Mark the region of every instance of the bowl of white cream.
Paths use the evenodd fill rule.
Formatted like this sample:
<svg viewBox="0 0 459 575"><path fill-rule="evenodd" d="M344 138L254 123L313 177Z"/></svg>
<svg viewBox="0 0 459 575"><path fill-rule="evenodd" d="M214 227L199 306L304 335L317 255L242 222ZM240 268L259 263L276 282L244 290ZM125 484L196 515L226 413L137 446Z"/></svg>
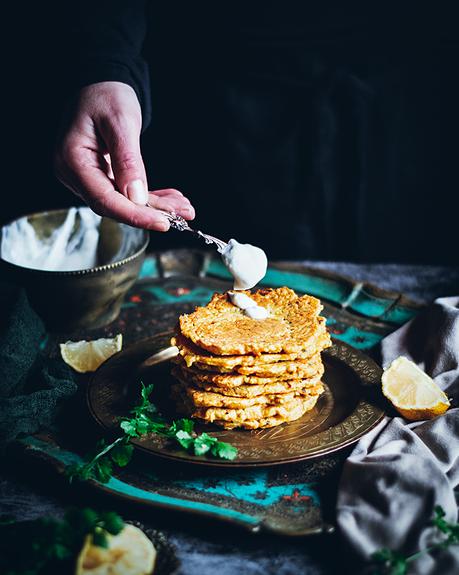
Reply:
<svg viewBox="0 0 459 575"><path fill-rule="evenodd" d="M56 331L71 331L76 329L98 327L108 324L118 316L124 296L135 281L141 268L149 238L149 233L96 215L88 207L81 207L37 213L21 217L2 227L0 231L0 261L2 278L25 288L31 304L50 329Z"/></svg>

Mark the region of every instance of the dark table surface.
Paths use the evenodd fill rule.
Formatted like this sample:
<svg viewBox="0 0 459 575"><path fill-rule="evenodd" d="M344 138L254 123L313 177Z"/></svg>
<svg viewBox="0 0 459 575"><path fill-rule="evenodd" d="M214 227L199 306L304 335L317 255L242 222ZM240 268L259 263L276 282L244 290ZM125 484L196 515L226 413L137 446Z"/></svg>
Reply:
<svg viewBox="0 0 459 575"><path fill-rule="evenodd" d="M182 565L180 571L181 575L234 575L249 575L330 574L343 573L348 570L343 566L348 554L340 545L339 534L303 539L286 539L263 535L250 535L234 528L171 512L162 512L150 509L146 511L126 507L114 500L107 500L88 492L70 489L48 469L2 457L0 461L0 514L14 515L18 520L34 518L45 515L60 515L65 507L77 504L99 506L117 510L127 518L141 520L145 525L161 529L175 546ZM319 262L305 262L311 266L334 271L361 281L368 281L385 288L399 291L419 301L427 302L437 297L459 294L459 268L378 264L358 264Z"/></svg>

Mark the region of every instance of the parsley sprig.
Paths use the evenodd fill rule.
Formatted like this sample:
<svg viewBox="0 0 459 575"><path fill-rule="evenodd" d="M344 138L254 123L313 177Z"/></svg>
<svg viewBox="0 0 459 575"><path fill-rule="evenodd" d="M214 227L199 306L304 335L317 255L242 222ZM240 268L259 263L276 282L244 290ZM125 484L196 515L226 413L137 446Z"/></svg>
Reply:
<svg viewBox="0 0 459 575"><path fill-rule="evenodd" d="M445 549L453 545L459 545L459 523L454 524L450 523L445 520L445 512L441 506L436 506L434 512L434 516L432 520L432 524L443 536L442 540L409 556L405 556L400 553L387 548L380 549L372 555L372 559L375 565L375 569L371 575L407 575L410 564L422 556L433 551Z"/></svg>
<svg viewBox="0 0 459 575"><path fill-rule="evenodd" d="M93 478L103 483L107 483L112 476L115 466L124 467L128 464L132 457L134 447L128 442L133 438L137 438L150 433L155 433L177 442L180 446L198 456L209 454L215 457L230 460L234 460L237 455L237 448L226 442L222 442L206 433L197 434L194 430L194 422L189 419L178 419L169 424L159 414L157 408L149 399L153 389L153 385L146 386L142 383L140 402L130 412L131 417L123 417L120 422L120 429L124 434L108 444L105 440L100 440L92 451L86 456L83 464L69 466L67 473L70 481Z"/></svg>
<svg viewBox="0 0 459 575"><path fill-rule="evenodd" d="M101 513L89 508L69 510L62 519L44 518L26 522L2 521L0 527L0 573L7 575L39 575L51 573L62 573L67 572L66 566L68 562L73 561L81 551L85 540L88 535L92 537L92 543L97 546L108 548L108 534L115 535L121 532L124 527L124 523L120 516L113 512L105 512Z"/></svg>

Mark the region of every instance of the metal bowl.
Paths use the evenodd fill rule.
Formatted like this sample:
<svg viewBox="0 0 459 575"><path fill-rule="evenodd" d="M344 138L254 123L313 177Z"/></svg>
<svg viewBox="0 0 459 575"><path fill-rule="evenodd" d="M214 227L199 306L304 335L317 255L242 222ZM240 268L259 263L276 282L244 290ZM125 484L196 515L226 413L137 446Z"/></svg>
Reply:
<svg viewBox="0 0 459 575"><path fill-rule="evenodd" d="M24 287L31 304L51 331L70 331L79 329L100 327L113 321L118 315L124 297L138 276L149 240L148 232L103 218L99 228L99 239L97 251L97 266L88 269L72 271L47 271L23 267L0 258L0 266L1 278ZM24 216L33 227L38 237L47 238L63 223L68 213L67 208ZM77 217L75 227L81 222Z"/></svg>

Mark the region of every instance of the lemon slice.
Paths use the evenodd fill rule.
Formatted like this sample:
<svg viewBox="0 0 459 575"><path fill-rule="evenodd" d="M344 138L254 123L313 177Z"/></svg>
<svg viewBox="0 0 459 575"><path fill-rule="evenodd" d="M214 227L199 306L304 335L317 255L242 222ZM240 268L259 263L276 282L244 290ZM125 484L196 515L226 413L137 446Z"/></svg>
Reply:
<svg viewBox="0 0 459 575"><path fill-rule="evenodd" d="M88 536L76 564L75 575L151 575L154 569L156 557L156 549L148 537L138 528L129 524L116 536L108 535L108 548L98 547L92 544L92 537Z"/></svg>
<svg viewBox="0 0 459 575"><path fill-rule="evenodd" d="M95 371L102 363L122 349L122 334L118 334L115 338L102 338L89 342L84 340L76 342L68 341L60 345L61 356L65 362L78 372L83 373Z"/></svg>
<svg viewBox="0 0 459 575"><path fill-rule="evenodd" d="M383 393L402 416L411 421L429 419L442 414L449 408L450 403L446 395L431 378L416 365L405 357L401 356L392 362L382 375L382 389Z"/></svg>

